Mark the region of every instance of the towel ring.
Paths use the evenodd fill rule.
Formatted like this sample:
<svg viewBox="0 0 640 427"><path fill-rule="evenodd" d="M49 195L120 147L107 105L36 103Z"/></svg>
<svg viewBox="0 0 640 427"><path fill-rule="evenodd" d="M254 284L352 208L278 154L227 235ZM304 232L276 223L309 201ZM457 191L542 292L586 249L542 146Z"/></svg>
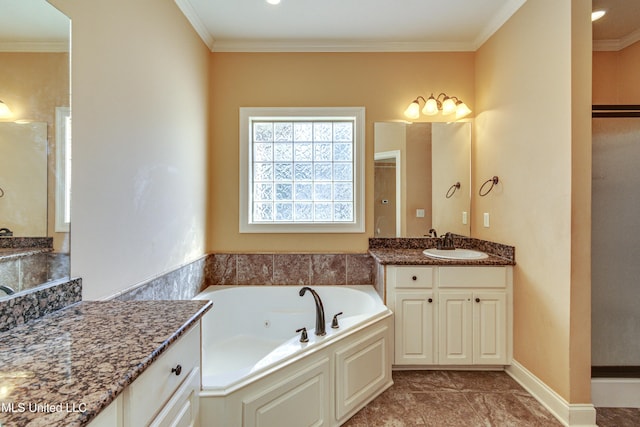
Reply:
<svg viewBox="0 0 640 427"><path fill-rule="evenodd" d="M488 180L483 183L479 190L479 195L482 197L486 196L494 187L496 185L499 183L499 177L497 176L493 176L492 178ZM487 184L488 184L491 183L491 185L487 190L483 192L483 190Z"/></svg>
<svg viewBox="0 0 640 427"><path fill-rule="evenodd" d="M0 198L4 196L5 193L3 189L0 187Z"/></svg>
<svg viewBox="0 0 640 427"><path fill-rule="evenodd" d="M448 199L452 197L456 191L456 190L460 189L461 185L460 182L456 182L456 183L452 185L449 189L446 194L446 198Z"/></svg>

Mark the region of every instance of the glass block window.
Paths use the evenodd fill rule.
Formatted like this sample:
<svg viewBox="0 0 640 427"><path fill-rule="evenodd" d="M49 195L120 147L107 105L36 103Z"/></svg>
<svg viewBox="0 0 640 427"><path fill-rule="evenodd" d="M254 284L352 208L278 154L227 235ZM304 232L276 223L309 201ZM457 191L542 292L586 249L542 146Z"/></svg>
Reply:
<svg viewBox="0 0 640 427"><path fill-rule="evenodd" d="M363 132L364 110L339 108L311 109L242 109L241 114L241 205L240 232L363 232L363 157L364 153Z"/></svg>

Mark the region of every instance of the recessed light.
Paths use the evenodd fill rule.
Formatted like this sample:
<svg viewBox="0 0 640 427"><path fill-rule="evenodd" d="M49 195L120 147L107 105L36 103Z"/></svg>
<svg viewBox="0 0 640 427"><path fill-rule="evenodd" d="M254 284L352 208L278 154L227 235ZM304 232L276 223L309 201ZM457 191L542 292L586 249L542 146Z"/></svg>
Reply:
<svg viewBox="0 0 640 427"><path fill-rule="evenodd" d="M266 0L266 2L272 5L276 5L279 4L281 0Z"/></svg>
<svg viewBox="0 0 640 427"><path fill-rule="evenodd" d="M597 11L593 11L591 17L592 22L597 20L603 17L606 13L606 11L604 10L595 10Z"/></svg>

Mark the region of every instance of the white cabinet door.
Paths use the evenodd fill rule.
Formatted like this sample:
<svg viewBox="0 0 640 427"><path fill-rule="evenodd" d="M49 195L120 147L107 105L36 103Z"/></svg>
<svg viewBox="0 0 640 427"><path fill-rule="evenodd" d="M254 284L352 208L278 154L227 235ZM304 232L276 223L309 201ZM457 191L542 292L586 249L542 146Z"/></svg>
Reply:
<svg viewBox="0 0 640 427"><path fill-rule="evenodd" d="M474 363L481 364L507 364L506 347L506 338L507 334L506 321L506 294L503 292L477 292L473 294L474 302L474 317L473 321L474 329Z"/></svg>
<svg viewBox="0 0 640 427"><path fill-rule="evenodd" d="M473 307L471 303L472 292L461 292L441 291L439 295L439 364L469 365L473 363L473 357L472 353L473 349L472 311Z"/></svg>
<svg viewBox="0 0 640 427"><path fill-rule="evenodd" d="M434 364L434 359L434 297L432 291L417 291L413 292L397 291L395 306L395 364Z"/></svg>

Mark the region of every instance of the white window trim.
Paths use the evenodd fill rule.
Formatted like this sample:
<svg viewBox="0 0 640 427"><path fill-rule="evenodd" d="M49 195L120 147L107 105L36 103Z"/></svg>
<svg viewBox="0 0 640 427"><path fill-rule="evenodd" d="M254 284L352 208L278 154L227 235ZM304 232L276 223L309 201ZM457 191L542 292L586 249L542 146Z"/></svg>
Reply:
<svg viewBox="0 0 640 427"><path fill-rule="evenodd" d="M67 125L67 119L71 113L70 107L55 107L56 156L55 200L55 232L69 232L70 228L70 222L64 218L70 215L67 211L70 197L70 176L66 176L70 165L67 164L67 159L66 146L67 134L70 130Z"/></svg>
<svg viewBox="0 0 640 427"><path fill-rule="evenodd" d="M239 229L240 233L364 233L365 231L365 107L241 107L240 112L240 127L239 131L240 153ZM299 119L324 117L330 119L336 119L348 117L355 118L354 151L354 221L346 223L290 223L256 224L249 222L250 214L252 187L250 176L250 139L251 131L250 127L251 119L274 120L281 119L285 117L294 117Z"/></svg>

